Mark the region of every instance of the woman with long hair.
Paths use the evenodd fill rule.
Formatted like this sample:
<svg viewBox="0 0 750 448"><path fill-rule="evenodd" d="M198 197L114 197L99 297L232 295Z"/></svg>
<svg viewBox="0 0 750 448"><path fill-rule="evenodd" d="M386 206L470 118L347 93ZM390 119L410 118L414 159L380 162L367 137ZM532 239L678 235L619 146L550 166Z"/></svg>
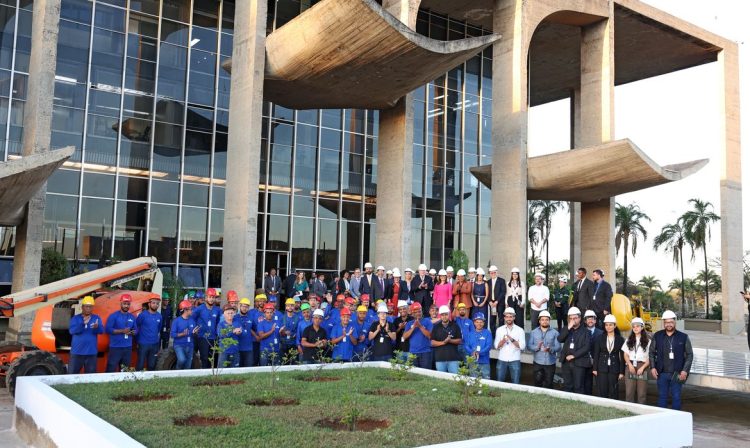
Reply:
<svg viewBox="0 0 750 448"><path fill-rule="evenodd" d="M636 397L638 403L645 405L648 385L649 357L649 351L651 339L648 333L644 329L644 322L641 318L637 317L632 319L631 323L632 331L622 349L627 370L625 377L626 401L631 402L636 402Z"/></svg>
<svg viewBox="0 0 750 448"><path fill-rule="evenodd" d="M489 289L489 283L484 281L484 270L478 267L472 289L472 301L473 305L471 312L472 319L479 312L483 313L484 317L488 315Z"/></svg>
<svg viewBox="0 0 750 448"><path fill-rule="evenodd" d="M618 399L618 388L619 380L624 377L624 364L622 348L625 342L623 338L615 332L616 325L616 319L614 315L608 314L604 319L604 332L596 338L593 344L593 374L597 382L599 396L612 399Z"/></svg>
<svg viewBox="0 0 750 448"><path fill-rule="evenodd" d="M441 269L438 274L436 283L435 284L433 292L433 300L434 304L438 309L442 306L450 306L452 297L452 285L447 280L447 272L443 269Z"/></svg>
<svg viewBox="0 0 750 448"><path fill-rule="evenodd" d="M524 283L520 278L520 270L515 267L511 271L510 279L506 290L506 306L514 308L516 315L514 324L522 328L524 327L524 313L526 288Z"/></svg>

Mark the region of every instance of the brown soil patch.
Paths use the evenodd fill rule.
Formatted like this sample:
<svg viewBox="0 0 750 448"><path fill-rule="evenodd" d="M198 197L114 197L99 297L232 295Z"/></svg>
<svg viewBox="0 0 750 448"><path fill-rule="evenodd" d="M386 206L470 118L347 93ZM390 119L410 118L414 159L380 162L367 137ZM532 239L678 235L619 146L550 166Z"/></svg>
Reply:
<svg viewBox="0 0 750 448"><path fill-rule="evenodd" d="M221 426L232 426L237 424L237 422L234 418L219 416L209 416L195 415L195 414L187 417L174 419L174 424L178 426L196 426L200 427Z"/></svg>
<svg viewBox="0 0 750 448"><path fill-rule="evenodd" d="M390 420L386 419L375 419L363 418L357 420L356 427L356 431L369 432L380 429L388 428L391 424ZM316 421L316 426L330 429L338 431L349 431L349 425L341 422L341 419L327 418Z"/></svg>
<svg viewBox="0 0 750 448"><path fill-rule="evenodd" d="M174 397L170 394L128 394L114 397L113 400L125 402L139 402L152 401L172 399L170 398Z"/></svg>
<svg viewBox="0 0 750 448"><path fill-rule="evenodd" d="M243 384L245 383L245 379L214 379L208 378L210 379L205 379L197 381L192 384L195 386L207 386L211 387L216 386L222 386Z"/></svg>
<svg viewBox="0 0 750 448"><path fill-rule="evenodd" d="M294 398L276 397L278 398L264 399L257 399L249 400L245 403L248 405L255 406L282 406L299 405L299 400Z"/></svg>
<svg viewBox="0 0 750 448"><path fill-rule="evenodd" d="M303 376L296 376L295 379L300 381L317 382L332 382L341 380L341 377L331 376L322 376L318 377L302 375Z"/></svg>
<svg viewBox="0 0 750 448"><path fill-rule="evenodd" d="M500 398L502 394L501 393L500 391L492 390L488 391L485 396L495 398Z"/></svg>
<svg viewBox="0 0 750 448"><path fill-rule="evenodd" d="M495 411L490 409L478 408L469 408L468 411L462 407L451 407L444 409L444 411L455 415L461 415L484 416L495 415Z"/></svg>
<svg viewBox="0 0 750 448"><path fill-rule="evenodd" d="M365 392L368 395L391 396L412 395L416 392L412 390L400 389L377 389Z"/></svg>

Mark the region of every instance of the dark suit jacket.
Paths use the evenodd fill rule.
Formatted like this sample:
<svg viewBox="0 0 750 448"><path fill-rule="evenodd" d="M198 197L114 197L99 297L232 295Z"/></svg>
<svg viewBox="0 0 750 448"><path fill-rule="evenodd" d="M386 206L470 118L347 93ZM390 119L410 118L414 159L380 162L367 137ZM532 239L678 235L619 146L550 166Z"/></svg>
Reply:
<svg viewBox="0 0 750 448"><path fill-rule="evenodd" d="M611 302L613 295L613 291L611 285L603 279L597 291L596 285L594 285L593 291L595 291L594 297L592 300L592 308L600 320L603 318L603 311L605 310L609 313L611 313Z"/></svg>
<svg viewBox="0 0 750 448"><path fill-rule="evenodd" d="M582 325L578 329L569 331L566 325L561 330L557 340L563 344L560 357L561 362L569 362L564 359L571 354L575 357L572 361L575 367L591 368L590 343L590 332ZM570 346L571 342L574 346L571 350Z"/></svg>
<svg viewBox="0 0 750 448"><path fill-rule="evenodd" d="M340 278L337 283L336 286L336 294L343 294L347 292L346 285L346 284L343 278ZM349 280L350 284L351 287L351 280Z"/></svg>
<svg viewBox="0 0 750 448"><path fill-rule="evenodd" d="M383 278L383 287L381 288L380 282L378 277L373 273L371 277L371 281L369 283L366 274L361 277L360 289L360 293L365 293L369 295L372 303L379 299L385 298L385 284L386 280Z"/></svg>
<svg viewBox="0 0 750 448"><path fill-rule="evenodd" d="M328 291L328 285L323 280L322 284L318 279L312 281L312 283L310 287L311 292L312 292L318 296L321 297L325 296Z"/></svg>
<svg viewBox="0 0 750 448"><path fill-rule="evenodd" d="M601 333L594 341L593 360L593 369L599 372L607 372L624 374L625 368L623 353L621 349L625 341L623 337L619 335L615 335L613 349L611 353L607 350L607 337L605 333Z"/></svg>
<svg viewBox="0 0 750 448"><path fill-rule="evenodd" d="M411 285L413 300L422 305L423 309L428 308L432 305L432 298L430 293L434 288L434 284L432 279L429 275L425 275L424 280L426 287L425 289L420 289L420 284L423 282L417 274L412 280Z"/></svg>
<svg viewBox="0 0 750 448"><path fill-rule="evenodd" d="M399 282L400 290L399 288L398 300L402 300L406 301L409 297L409 293L407 290L407 284L405 280L400 280ZM391 279L386 283L385 298L389 299L393 296L394 290L394 285L395 283L393 279Z"/></svg>
<svg viewBox="0 0 750 448"><path fill-rule="evenodd" d="M295 274L290 274L284 281L283 290L284 288L284 293L286 297L293 297L295 293L295 289L294 286L296 278Z"/></svg>
<svg viewBox="0 0 750 448"><path fill-rule="evenodd" d="M498 312L498 315L502 315L502 313L506 307L505 300L507 285L506 280L499 276L495 282L494 291L494 296L497 301L497 304L496 308ZM491 277L488 281L491 285L492 280ZM492 298L492 290L490 296ZM488 301L488 304L492 303ZM492 289L492 287L489 288Z"/></svg>
<svg viewBox="0 0 750 448"><path fill-rule="evenodd" d="M277 275L272 278L270 275L264 278L263 286L264 290L267 295L271 293L274 288L277 294L281 291L281 278Z"/></svg>
<svg viewBox="0 0 750 448"><path fill-rule="evenodd" d="M578 286L578 281L573 284L574 305L580 309L582 314L587 310L592 308L592 301L594 289L594 284L589 278L584 278L584 279L579 291Z"/></svg>

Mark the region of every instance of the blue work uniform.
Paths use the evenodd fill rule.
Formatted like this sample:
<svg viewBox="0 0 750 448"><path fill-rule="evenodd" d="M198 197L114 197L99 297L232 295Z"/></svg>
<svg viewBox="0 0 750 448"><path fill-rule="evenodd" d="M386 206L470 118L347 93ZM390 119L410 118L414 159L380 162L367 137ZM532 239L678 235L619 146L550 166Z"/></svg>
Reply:
<svg viewBox="0 0 750 448"><path fill-rule="evenodd" d="M171 306L167 306L166 308L162 307L161 311L162 319L162 326L160 338L161 338L161 348L164 349L168 348L170 338L171 326L173 319L173 311Z"/></svg>
<svg viewBox="0 0 750 448"><path fill-rule="evenodd" d="M270 356L272 353L279 354L280 350L279 331L280 325L275 322L275 320L268 320L264 319L257 323L257 334L269 332L274 325L276 325L275 330L267 337L260 340L260 365L263 366L269 365L271 361Z"/></svg>
<svg viewBox="0 0 750 448"><path fill-rule="evenodd" d="M428 369L432 369L432 356L431 339L423 334L420 329L415 329L409 338L409 352L417 357L413 366ZM424 328L429 332L431 332L433 327L432 320L428 317L422 317L419 321ZM405 332L411 330L414 326L416 319L406 323Z"/></svg>
<svg viewBox="0 0 750 448"><path fill-rule="evenodd" d="M138 330L137 340L138 344L136 370L141 371L146 363L147 370L154 371L160 344L162 324L162 315L160 311L152 313L148 310L143 310L136 319L136 323Z"/></svg>
<svg viewBox="0 0 750 448"><path fill-rule="evenodd" d="M179 316L172 321L170 335L173 340L173 345L177 358L176 369L190 369L192 365L194 346L194 338L193 331L195 327L195 321L191 318L186 318ZM187 336L177 336L186 330L188 330Z"/></svg>
<svg viewBox="0 0 750 448"><path fill-rule="evenodd" d="M235 316L235 320L240 320L240 328L242 328L242 332L238 337L239 344L238 348L240 357L239 364L240 367L249 367L253 366L253 345L254 339L252 335L252 331L254 328L254 324L251 313L249 312L246 314L239 313Z"/></svg>
<svg viewBox="0 0 750 448"><path fill-rule="evenodd" d="M68 373L73 374L78 374L83 367L84 373L95 373L96 369L97 343L98 335L104 333L104 325L99 315L91 314L88 323L84 323L84 317L81 313L72 317L69 326L69 331L72 336L70 361L68 367ZM90 326L96 323L98 324L95 329Z"/></svg>
<svg viewBox="0 0 750 448"><path fill-rule="evenodd" d="M237 328L241 328L242 324L241 320L235 317L230 324L225 319L221 319L217 326L217 336L219 344L218 367L239 367L239 335L235 334L233 330Z"/></svg>
<svg viewBox="0 0 750 448"><path fill-rule="evenodd" d="M106 333L110 335L108 360L106 370L108 372L118 372L123 365L129 367L131 363L132 351L132 335L124 334L114 334L113 331L128 328L137 332L136 318L132 314L119 310L114 312L107 318L106 327Z"/></svg>
<svg viewBox="0 0 750 448"><path fill-rule="evenodd" d="M345 328L340 322L338 326L333 327L329 333L328 332L330 339L335 339L344 335L344 338L333 347L332 358L335 360L339 360L347 362L351 361L354 353L354 346L349 336L345 336L349 331L352 330L352 336L357 337L355 326L350 322Z"/></svg>
<svg viewBox="0 0 750 448"><path fill-rule="evenodd" d="M205 303L197 307L192 314L193 319L196 325L200 327L197 339L198 349L200 356L202 368L212 368L210 353L212 344L216 339L216 328L220 319L221 311L218 306L210 307Z"/></svg>

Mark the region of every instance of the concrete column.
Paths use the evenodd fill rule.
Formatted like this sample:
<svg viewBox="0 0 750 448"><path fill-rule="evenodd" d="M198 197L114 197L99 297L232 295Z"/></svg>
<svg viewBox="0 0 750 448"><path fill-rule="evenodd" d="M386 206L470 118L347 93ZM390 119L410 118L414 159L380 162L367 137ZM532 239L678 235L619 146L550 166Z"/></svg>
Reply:
<svg viewBox="0 0 750 448"><path fill-rule="evenodd" d="M720 86L721 90L721 110L718 115L722 121L721 126L720 175L721 247L722 273L722 333L735 335L742 332L746 307L738 292L743 289L743 250L741 156L740 131L739 57L736 43L719 53L718 62L721 68Z"/></svg>
<svg viewBox="0 0 750 448"><path fill-rule="evenodd" d="M60 0L35 0L33 7L32 26L32 42L29 66L28 91L23 120L24 136L22 150L22 155L27 156L50 150L51 130L60 10ZM46 182L27 205L23 222L16 229L16 240L13 271L12 291L22 291L39 285L41 262L44 210L45 206ZM6 336L8 340L28 340L33 322L33 313L10 321Z"/></svg>
<svg viewBox="0 0 750 448"><path fill-rule="evenodd" d="M496 0L493 16L493 31L504 37L493 46L492 111L492 145L493 149L492 170L491 253L489 258L507 275L511 268L518 267L521 271L521 278L525 279L527 265L528 223L527 190L528 91L527 61L529 32L533 32L533 27L526 22L523 11L525 0Z"/></svg>
<svg viewBox="0 0 750 448"><path fill-rule="evenodd" d="M235 12L234 43L232 57L232 66L227 166L226 202L231 205L225 209L222 272L222 287L226 290L235 289L241 297L253 297L255 288L259 178L258 161L261 157L261 138L267 7L267 0L245 0L236 3Z"/></svg>
<svg viewBox="0 0 750 448"><path fill-rule="evenodd" d="M390 268L397 267L404 269L408 264L411 236L411 224L412 188L411 181L412 173L414 132L413 121L413 94L406 94L393 108L380 111L378 146L377 194L375 258L374 262ZM420 0L383 0L383 8L411 28L415 29L417 12ZM422 260L410 260L416 263Z"/></svg>
<svg viewBox="0 0 750 448"><path fill-rule="evenodd" d="M613 2L609 4L609 19L582 28L581 53L580 120L575 135L580 137L580 141L576 141L576 147L583 147L595 145L612 140L614 133L614 25ZM590 271L598 268L603 270L608 281L614 285L615 258L614 235L614 197L607 200L581 204L581 264Z"/></svg>
<svg viewBox="0 0 750 448"><path fill-rule="evenodd" d="M569 257L570 273L573 277L576 271L581 265L581 202L569 202L570 230L570 253ZM575 149L578 141L580 141L580 89L576 89L571 92L570 103L570 148Z"/></svg>

